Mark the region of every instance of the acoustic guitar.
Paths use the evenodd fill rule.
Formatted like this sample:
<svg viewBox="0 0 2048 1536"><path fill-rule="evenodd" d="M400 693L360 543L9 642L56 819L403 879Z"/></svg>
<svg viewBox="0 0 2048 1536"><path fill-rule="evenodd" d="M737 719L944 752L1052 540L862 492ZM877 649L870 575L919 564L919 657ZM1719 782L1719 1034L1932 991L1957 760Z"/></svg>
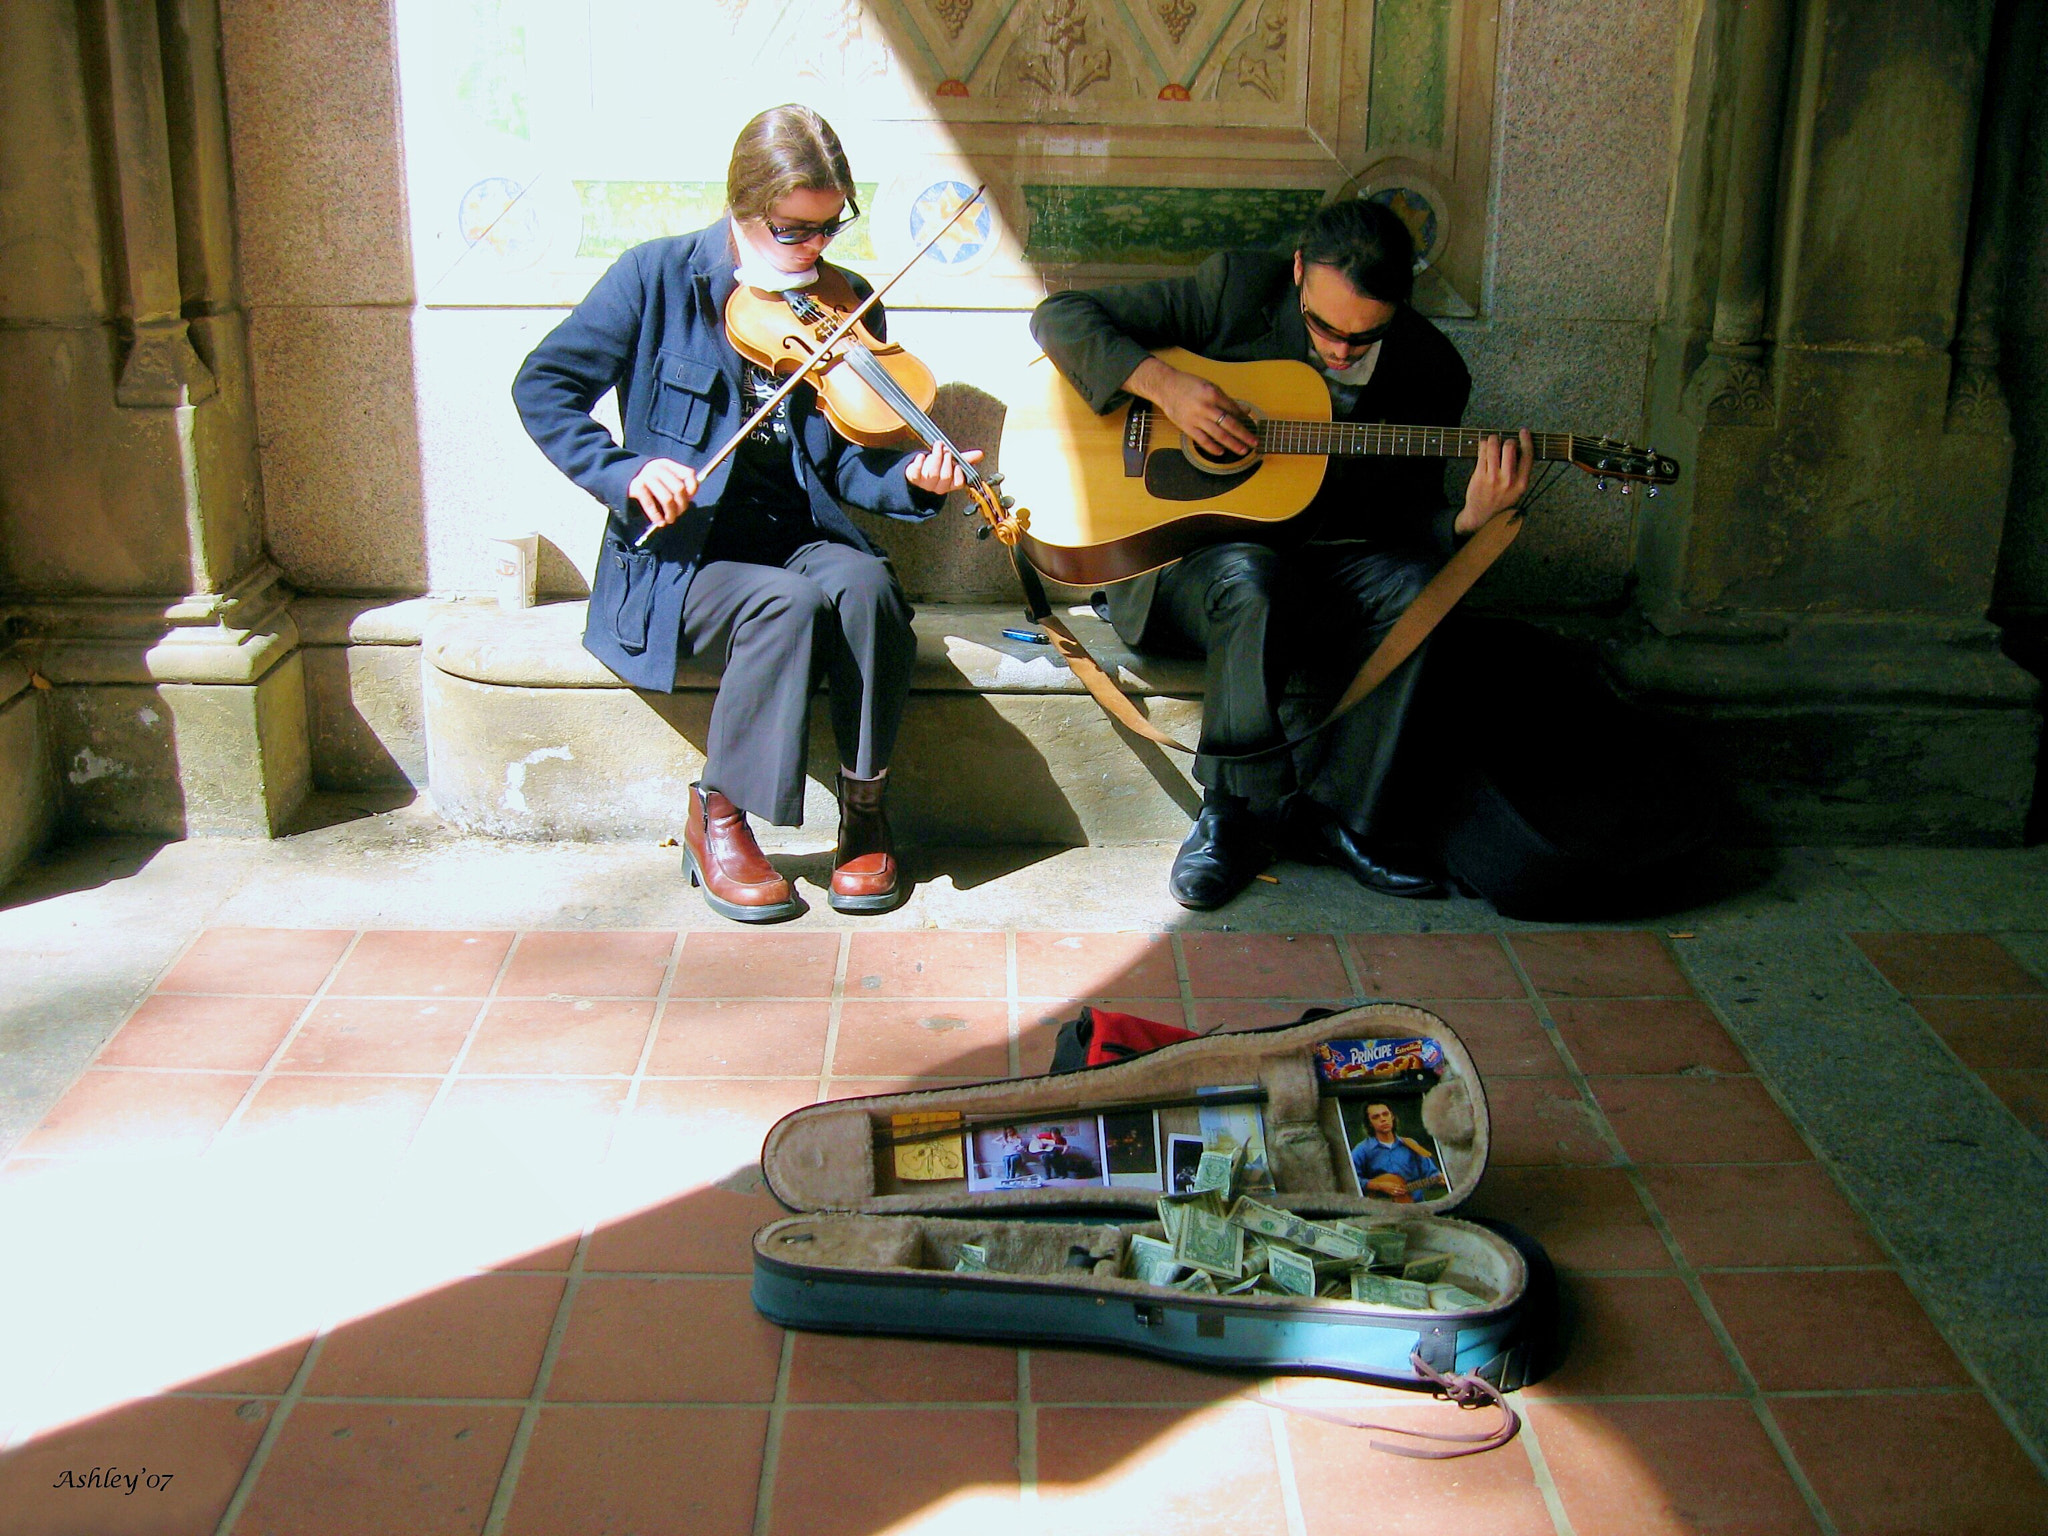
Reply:
<svg viewBox="0 0 2048 1536"><path fill-rule="evenodd" d="M1047 360L1032 365L1033 388L1011 401L1002 432L1001 465L1011 483L1030 487L1032 509L1024 518L1019 548L1042 574L1057 582L1085 588L1120 581L1163 566L1204 545L1237 540L1284 542L1287 526L1318 494L1330 457L1369 455L1472 458L1486 435L1514 436L1491 429L1334 422L1324 378L1306 363L1282 360L1226 364L1171 348L1155 354L1172 366L1208 379L1244 405L1257 424L1258 448L1240 458L1215 460L1143 399L1098 416ZM1659 487L1678 478L1675 460L1608 439L1549 432L1532 435L1537 460L1569 462L1605 483Z"/></svg>

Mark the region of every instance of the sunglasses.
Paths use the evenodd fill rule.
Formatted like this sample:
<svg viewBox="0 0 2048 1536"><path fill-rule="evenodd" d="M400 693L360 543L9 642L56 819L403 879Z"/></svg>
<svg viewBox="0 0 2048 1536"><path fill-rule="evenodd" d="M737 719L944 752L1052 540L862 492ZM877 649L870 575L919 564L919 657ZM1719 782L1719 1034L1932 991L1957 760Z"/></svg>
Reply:
<svg viewBox="0 0 2048 1536"><path fill-rule="evenodd" d="M1303 303L1300 309L1306 326L1318 335L1335 344L1359 347L1368 346L1384 338L1393 327L1393 320L1363 332L1351 333L1340 330L1319 317Z"/></svg>
<svg viewBox="0 0 2048 1536"><path fill-rule="evenodd" d="M849 211L824 223L796 222L779 222L764 217L763 223L773 239L781 245L798 245L814 239L832 240L859 217L859 209L850 205Z"/></svg>

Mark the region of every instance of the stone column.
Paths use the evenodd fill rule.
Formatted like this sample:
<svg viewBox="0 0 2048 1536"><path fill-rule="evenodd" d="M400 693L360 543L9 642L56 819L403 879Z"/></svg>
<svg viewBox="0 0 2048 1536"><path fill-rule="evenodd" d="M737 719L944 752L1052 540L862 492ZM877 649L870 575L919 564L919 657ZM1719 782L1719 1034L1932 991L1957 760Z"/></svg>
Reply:
<svg viewBox="0 0 2048 1536"><path fill-rule="evenodd" d="M1750 784L1748 811L1777 836L1820 840L2010 841L2023 826L2039 730L2036 684L2000 654L1997 631L1985 621L2011 469L2011 442L2000 424L1950 409L1974 191L1980 231L1988 218L1977 161L1995 0L1708 0L1695 39L1674 199L1666 311L1655 340L1649 437L1685 471L1676 493L1638 511L1639 600L1650 632L1621 656L1623 671L1642 689L1694 715Z"/></svg>
<svg viewBox="0 0 2048 1536"><path fill-rule="evenodd" d="M0 218L15 234L0 256L0 432L12 447L0 465L0 588L19 656L45 684L46 725L63 818L75 826L172 834L276 832L308 785L302 666L277 573L264 556L245 318L237 288L216 0L27 0L0 9Z"/></svg>

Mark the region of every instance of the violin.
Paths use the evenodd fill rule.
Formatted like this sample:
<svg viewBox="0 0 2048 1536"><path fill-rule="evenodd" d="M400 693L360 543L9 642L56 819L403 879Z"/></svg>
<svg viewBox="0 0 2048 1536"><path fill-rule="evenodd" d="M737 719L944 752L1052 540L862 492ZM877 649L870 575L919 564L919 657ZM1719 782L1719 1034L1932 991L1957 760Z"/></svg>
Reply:
<svg viewBox="0 0 2048 1536"><path fill-rule="evenodd" d="M901 346L880 341L861 324L862 317L982 195L983 187L927 238L906 264L865 299L857 300L843 272L821 265L818 282L808 288L773 293L741 284L727 302L727 339L747 360L785 377L782 384L696 473L703 477L730 455L799 383L811 382L833 429L862 447L903 446L920 441L928 450L945 448L962 468L971 505L965 511L984 518L977 537L994 535L1014 552L1028 515L999 491L1001 475L984 475L926 414L937 395L936 379L926 365ZM644 544L658 529L652 524L635 543Z"/></svg>

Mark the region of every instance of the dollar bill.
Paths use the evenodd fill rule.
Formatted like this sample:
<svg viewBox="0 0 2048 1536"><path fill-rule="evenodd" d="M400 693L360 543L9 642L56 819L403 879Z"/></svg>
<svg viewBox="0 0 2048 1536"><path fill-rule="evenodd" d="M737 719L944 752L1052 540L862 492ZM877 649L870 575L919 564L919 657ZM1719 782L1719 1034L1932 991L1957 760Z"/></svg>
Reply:
<svg viewBox="0 0 2048 1536"><path fill-rule="evenodd" d="M1169 1285L1177 1276L1181 1267L1175 1258L1170 1244L1139 1234L1130 1239L1127 1257L1128 1277L1148 1284Z"/></svg>
<svg viewBox="0 0 2048 1536"><path fill-rule="evenodd" d="M1283 1291L1299 1296L1314 1297L1317 1291L1317 1278L1314 1264L1304 1255L1286 1248L1275 1246L1269 1252L1269 1274L1274 1284Z"/></svg>
<svg viewBox="0 0 2048 1536"><path fill-rule="evenodd" d="M1482 1308L1491 1305L1487 1300L1454 1284L1429 1285L1430 1304L1433 1310L1444 1311Z"/></svg>
<svg viewBox="0 0 2048 1536"><path fill-rule="evenodd" d="M1267 1273L1269 1261L1270 1247L1266 1240L1248 1235L1246 1239L1244 1265L1246 1273L1255 1275Z"/></svg>
<svg viewBox="0 0 2048 1536"><path fill-rule="evenodd" d="M1362 1229L1362 1235L1370 1245L1374 1265L1397 1266L1405 1261L1408 1245L1408 1233L1400 1227L1383 1226Z"/></svg>
<svg viewBox="0 0 2048 1536"><path fill-rule="evenodd" d="M986 1247L962 1242L958 1248L954 1272L966 1273L986 1271L989 1266L988 1262L989 1256Z"/></svg>
<svg viewBox="0 0 2048 1536"><path fill-rule="evenodd" d="M1222 1217L1225 1209L1224 1197L1214 1190L1197 1190L1163 1195L1157 1203L1161 1224L1169 1242L1175 1241L1180 1228L1182 1214L1191 1207L1199 1207Z"/></svg>
<svg viewBox="0 0 2048 1536"><path fill-rule="evenodd" d="M1187 1276L1173 1283L1170 1288L1180 1291L1198 1294L1218 1294L1218 1288L1210 1274L1198 1269Z"/></svg>
<svg viewBox="0 0 2048 1536"><path fill-rule="evenodd" d="M1174 1255L1177 1261L1224 1279L1235 1280L1243 1277L1244 1228L1228 1223L1222 1216L1194 1203L1182 1212L1180 1226L1174 1242Z"/></svg>
<svg viewBox="0 0 2048 1536"><path fill-rule="evenodd" d="M1354 1271L1350 1283L1351 1297L1354 1301L1413 1310L1428 1310L1430 1306L1429 1287L1414 1282L1377 1275L1364 1271Z"/></svg>
<svg viewBox="0 0 2048 1536"><path fill-rule="evenodd" d="M1365 1250L1357 1239L1359 1235L1340 1228L1322 1225L1246 1197L1238 1198L1231 1206L1226 1219L1231 1223L1263 1238L1322 1253L1332 1257L1350 1259L1362 1257Z"/></svg>
<svg viewBox="0 0 2048 1536"><path fill-rule="evenodd" d="M1227 1198L1235 1182L1244 1159L1244 1149L1240 1146L1228 1153L1206 1150L1201 1154L1192 1188L1196 1191L1215 1191Z"/></svg>
<svg viewBox="0 0 2048 1536"><path fill-rule="evenodd" d="M1406 1258L1401 1271L1401 1279L1422 1283L1426 1286L1441 1281L1453 1262L1451 1256L1446 1254L1416 1253Z"/></svg>

